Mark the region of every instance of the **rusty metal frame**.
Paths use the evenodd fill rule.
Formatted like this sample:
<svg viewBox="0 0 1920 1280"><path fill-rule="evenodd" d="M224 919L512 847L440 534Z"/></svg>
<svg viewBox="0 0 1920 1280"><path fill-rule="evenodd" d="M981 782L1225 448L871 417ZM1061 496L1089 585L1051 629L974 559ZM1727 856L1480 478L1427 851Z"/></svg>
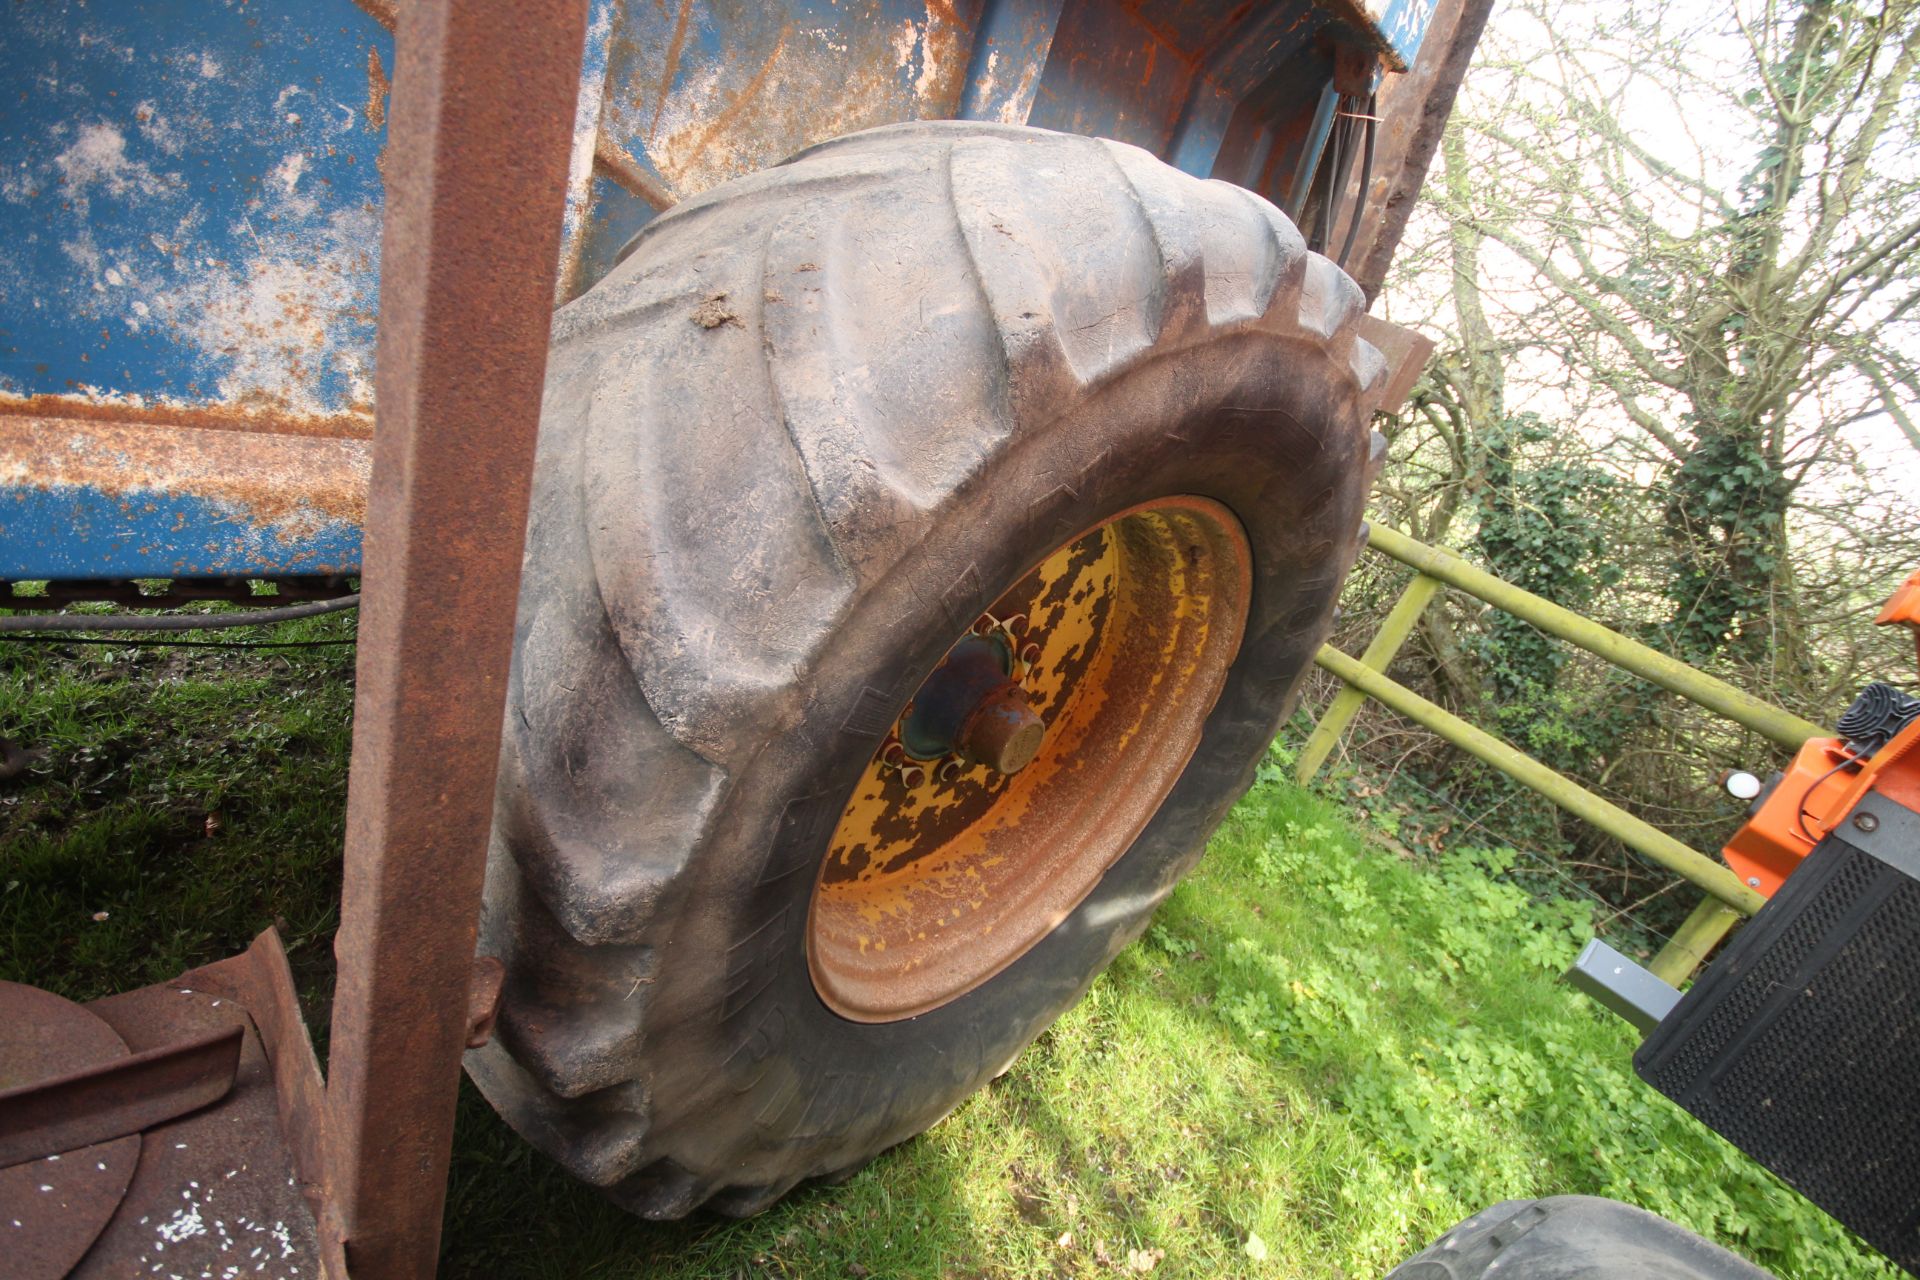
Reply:
<svg viewBox="0 0 1920 1280"><path fill-rule="evenodd" d="M469 1037L469 993L540 404L587 4L577 0L413 0L401 13L389 143L376 387L377 408L348 805L344 880L323 1145L328 1180L321 1237L338 1242L355 1277L430 1276L437 1256L461 1055Z"/></svg>
<svg viewBox="0 0 1920 1280"><path fill-rule="evenodd" d="M1349 176L1350 189L1343 206L1363 211L1356 238L1359 251L1345 266L1372 303L1380 293L1451 113L1454 102L1492 8L1493 0L1463 0L1436 11L1416 59L1405 75L1390 78L1380 91L1377 112L1387 122L1379 140L1379 157L1366 191L1357 175Z"/></svg>

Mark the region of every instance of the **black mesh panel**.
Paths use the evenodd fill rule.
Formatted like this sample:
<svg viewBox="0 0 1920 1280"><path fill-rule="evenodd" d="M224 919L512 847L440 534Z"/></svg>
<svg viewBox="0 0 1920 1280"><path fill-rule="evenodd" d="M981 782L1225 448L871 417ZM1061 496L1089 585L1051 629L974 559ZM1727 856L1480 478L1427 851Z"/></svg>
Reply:
<svg viewBox="0 0 1920 1280"><path fill-rule="evenodd" d="M1837 838L1824 841L1648 1038L1634 1060L1641 1077L1784 1179L1910 1272L1920 1275L1920 882Z"/></svg>

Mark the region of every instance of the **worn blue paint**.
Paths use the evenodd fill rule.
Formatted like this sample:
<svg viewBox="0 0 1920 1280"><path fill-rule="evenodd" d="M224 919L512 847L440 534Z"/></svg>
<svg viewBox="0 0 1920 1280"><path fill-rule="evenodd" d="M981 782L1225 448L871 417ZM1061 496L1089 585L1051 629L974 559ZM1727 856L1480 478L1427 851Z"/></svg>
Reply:
<svg viewBox="0 0 1920 1280"><path fill-rule="evenodd" d="M1146 15L1118 5L1108 8L1081 3L1065 6L1028 122L1039 127L1106 137L1137 145L1158 155L1167 155L1178 117L1198 78L1192 61L1166 40ZM1197 23L1213 17L1213 9L1225 7L1225 0L1196 0L1192 16Z"/></svg>
<svg viewBox="0 0 1920 1280"><path fill-rule="evenodd" d="M1027 123L1057 27L1064 0L986 0L978 23L966 73L966 84L958 114L960 118L1014 124Z"/></svg>
<svg viewBox="0 0 1920 1280"><path fill-rule="evenodd" d="M1196 78L1174 134L1169 162L1196 176L1235 177L1218 171L1217 161L1235 117L1244 102L1285 69L1301 74L1300 57L1318 30L1310 0L1293 0L1268 6L1257 18L1247 21L1235 38L1225 41L1206 60ZM1316 74L1317 58L1305 58L1306 75ZM1243 184L1258 187L1257 166ZM1271 146L1270 131L1265 142Z"/></svg>
<svg viewBox="0 0 1920 1280"><path fill-rule="evenodd" d="M8 4L0 13L0 269L0 393L268 403L305 413L332 413L370 404L380 198L377 160L385 129L368 127L369 52L392 67L392 36L348 0L240 5L194 0L126 0L110 4Z"/></svg>
<svg viewBox="0 0 1920 1280"><path fill-rule="evenodd" d="M41 489L22 487L0 493L0 541L6 549L0 580L326 575L358 573L361 554L361 530L345 521L305 522L300 526L262 524L240 504L160 491L110 494L84 488Z"/></svg>
<svg viewBox="0 0 1920 1280"><path fill-rule="evenodd" d="M1437 0L1389 0L1384 10L1377 19L1376 26L1378 30L1406 66L1411 66L1418 52L1436 9Z"/></svg>
<svg viewBox="0 0 1920 1280"><path fill-rule="evenodd" d="M301 417L365 412L371 405L384 105L368 60L392 72L392 36L350 0L75 0L0 7L0 62L8 92L0 101L0 397L48 395L143 404L261 408ZM1314 0L1281 0L1249 10L1234 0L879 0L592 0L563 243L561 299L582 291L612 268L618 249L663 206L835 135L898 120L953 117L1044 125L1135 141L1188 171L1260 185L1284 123L1273 86L1326 79L1325 54L1314 38L1331 18ZM344 523L276 529L232 504L176 492L131 505L122 495L35 486L33 457L1 457L0 579L351 572L358 568L358 532ZM1379 38L1410 62L1436 0L1382 0Z"/></svg>
<svg viewBox="0 0 1920 1280"><path fill-rule="evenodd" d="M1167 157L1168 162L1185 172L1202 177L1214 176L1218 155L1240 99L1206 79L1201 79L1193 88L1173 136Z"/></svg>
<svg viewBox="0 0 1920 1280"><path fill-rule="evenodd" d="M597 222L595 193L600 177L592 161L606 89L612 38L619 7L615 0L590 0L579 93L577 100L565 204L556 303L564 303L583 288L581 265L586 243L593 234Z"/></svg>
<svg viewBox="0 0 1920 1280"><path fill-rule="evenodd" d="M1290 197L1285 207L1289 217L1298 222L1313 177L1331 137L1340 96L1333 82L1329 81L1322 90L1289 186Z"/></svg>
<svg viewBox="0 0 1920 1280"><path fill-rule="evenodd" d="M954 117L959 111L967 56L983 0L952 0L948 6L931 6L921 0L650 0L626 3L615 20L602 125L604 140L660 184L671 198L684 199L743 172L765 167L828 137L906 119Z"/></svg>

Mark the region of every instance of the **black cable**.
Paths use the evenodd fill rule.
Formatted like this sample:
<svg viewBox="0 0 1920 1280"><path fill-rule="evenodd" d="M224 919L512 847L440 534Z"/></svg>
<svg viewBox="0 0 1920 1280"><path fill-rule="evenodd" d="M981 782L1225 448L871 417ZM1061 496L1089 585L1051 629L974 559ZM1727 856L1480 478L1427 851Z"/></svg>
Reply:
<svg viewBox="0 0 1920 1280"><path fill-rule="evenodd" d="M1374 161L1377 123L1377 98L1370 95L1367 105L1367 117L1364 123L1363 155L1358 194L1347 236L1336 263L1344 269L1355 244L1366 208Z"/></svg>
<svg viewBox="0 0 1920 1280"><path fill-rule="evenodd" d="M282 649L327 647L357 644L357 637L300 641L201 641L78 636L63 634L16 633L0 633L0 643L28 643L74 645L97 645L121 647L169 647L203 649Z"/></svg>
<svg viewBox="0 0 1920 1280"><path fill-rule="evenodd" d="M1859 763L1867 757L1855 754L1844 759L1810 783L1802 794L1796 807L1796 823L1801 834L1816 845L1822 837L1817 837L1807 828L1805 820L1809 815L1806 806L1806 802L1820 785L1833 775L1849 765Z"/></svg>
<svg viewBox="0 0 1920 1280"><path fill-rule="evenodd" d="M1343 175L1350 158L1347 153L1349 108L1347 95L1342 94L1338 100L1324 161L1327 180L1322 205L1315 218L1313 233L1308 246L1314 252L1324 253L1330 246L1337 226L1341 197L1344 193Z"/></svg>
<svg viewBox="0 0 1920 1280"><path fill-rule="evenodd" d="M226 629L235 627L265 625L337 612L357 607L361 595L355 593L336 598L271 609L221 614L129 614L44 616L31 614L0 617L0 633L61 633L87 631L182 631Z"/></svg>

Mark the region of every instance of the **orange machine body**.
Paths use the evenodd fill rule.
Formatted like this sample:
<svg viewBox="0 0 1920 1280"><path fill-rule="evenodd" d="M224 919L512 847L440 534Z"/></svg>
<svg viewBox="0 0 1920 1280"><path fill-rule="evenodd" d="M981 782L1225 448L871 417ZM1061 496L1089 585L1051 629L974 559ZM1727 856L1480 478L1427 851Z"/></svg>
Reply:
<svg viewBox="0 0 1920 1280"><path fill-rule="evenodd" d="M1723 848L1723 858L1743 881L1770 898L1816 844L1840 823L1868 791L1877 791L1910 808L1920 809L1920 720L1916 720L1867 760L1859 761L1839 738L1814 738L1805 743L1750 819Z"/></svg>
<svg viewBox="0 0 1920 1280"><path fill-rule="evenodd" d="M1913 632L1916 644L1916 656L1920 658L1920 571L1916 571L1896 591L1876 619L1876 625L1904 625Z"/></svg>
<svg viewBox="0 0 1920 1280"><path fill-rule="evenodd" d="M1763 798L1750 819L1723 848L1723 858L1745 883L1770 898L1819 841L1841 823L1866 793L1875 790L1910 808L1920 809L1920 725L1916 720L1868 759L1860 761L1840 738L1816 738L1804 743L1772 791ZM1920 571L1916 571L1897 589L1875 621L1880 625L1900 625L1911 629L1920 655Z"/></svg>

